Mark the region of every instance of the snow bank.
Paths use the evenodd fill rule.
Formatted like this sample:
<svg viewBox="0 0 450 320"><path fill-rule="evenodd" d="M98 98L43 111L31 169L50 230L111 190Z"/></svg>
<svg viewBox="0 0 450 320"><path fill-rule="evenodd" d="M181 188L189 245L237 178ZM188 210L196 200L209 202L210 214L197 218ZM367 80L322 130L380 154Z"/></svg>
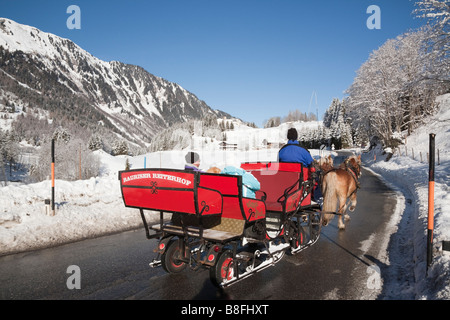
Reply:
<svg viewBox="0 0 450 320"><path fill-rule="evenodd" d="M51 198L51 184L49 180L42 182L28 185L15 183L11 183L5 187L1 188L0 203L0 254L6 254L51 246L133 228L139 225L140 219L136 212L124 207L120 192L119 182L116 175L106 175L106 176L71 182L60 180L55 180L55 202L56 216L47 216L45 200Z"/></svg>
<svg viewBox="0 0 450 320"><path fill-rule="evenodd" d="M450 145L450 94L441 96L437 100L440 104L440 111L428 120L424 125L407 138L406 145L400 147L400 153L398 148L388 163L382 149L377 148L362 155L364 165L380 175L386 181L403 194L406 202L402 219L399 223L398 241L399 247L391 246L389 253L391 260L404 261L403 271L407 268L414 268L415 285L397 283L391 290L396 292L398 298L403 296L408 297L412 296L416 299L450 299L450 253L442 251L442 241L450 239ZM429 133L436 133L436 156L439 149L439 165L436 158L435 177L435 202L434 207L435 223L433 247L434 253L433 263L427 271L426 253L427 247L428 188L428 171L427 154L429 150ZM411 263L407 260L406 256L411 257ZM422 155L422 163L420 159L420 151ZM400 280L404 275L399 275ZM414 148L414 160L412 153Z"/></svg>

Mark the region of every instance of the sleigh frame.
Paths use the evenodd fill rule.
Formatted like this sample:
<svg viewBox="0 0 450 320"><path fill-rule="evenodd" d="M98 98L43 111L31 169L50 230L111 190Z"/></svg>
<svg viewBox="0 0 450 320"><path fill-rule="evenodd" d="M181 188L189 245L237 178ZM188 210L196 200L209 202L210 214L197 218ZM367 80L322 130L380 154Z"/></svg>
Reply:
<svg viewBox="0 0 450 320"><path fill-rule="evenodd" d="M322 217L319 206L311 202L311 195L314 183L308 168L304 168L301 164L259 162L255 163L243 163L240 167L253 174L261 184L261 189L256 192L256 199L243 197L242 177L238 176L171 169L141 169L120 171L119 176L123 200L126 207L139 209L145 230L147 239L160 239L155 251L158 255L149 265L153 267L162 266L168 273L179 273L188 265L195 270L201 267L209 268L211 281L219 287L225 287L232 284L279 262L287 251L293 254L297 253L315 243L319 237ZM159 213L159 223L149 225L146 217L147 211L152 215Z"/></svg>

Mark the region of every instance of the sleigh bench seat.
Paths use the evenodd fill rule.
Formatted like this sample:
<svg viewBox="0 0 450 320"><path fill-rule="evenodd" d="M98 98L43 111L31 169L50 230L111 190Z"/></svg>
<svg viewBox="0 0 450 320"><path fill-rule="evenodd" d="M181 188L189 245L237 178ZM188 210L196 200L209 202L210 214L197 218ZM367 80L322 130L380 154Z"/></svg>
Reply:
<svg viewBox="0 0 450 320"><path fill-rule="evenodd" d="M226 241L242 236L244 229L245 221L243 220L228 218L221 216L212 216L202 217L201 220L196 216L174 213L172 216L171 221L163 226L163 231L173 232L177 234L177 235L184 234L183 228L190 236L199 236L200 232L203 232L203 237L209 240ZM156 227L159 231L161 228L159 223Z"/></svg>
<svg viewBox="0 0 450 320"><path fill-rule="evenodd" d="M311 205L311 195L305 189L304 182L308 181L309 177L309 169L298 163L261 163L244 163L240 167L250 172L257 178L261 185L260 191L256 193L258 197L263 192L265 199L266 210L269 212L287 213L296 211L299 206L307 206Z"/></svg>
<svg viewBox="0 0 450 320"><path fill-rule="evenodd" d="M168 232L171 234L175 234L181 236L185 235L185 231L188 236L195 237L199 237L201 232L205 240L223 242L233 240L241 237L242 233L238 233L227 231L211 229L201 229L200 227L190 226L185 227L184 229L180 226L174 224L170 222L162 226L162 231ZM157 224L152 226L151 228L156 231L161 231L161 225Z"/></svg>

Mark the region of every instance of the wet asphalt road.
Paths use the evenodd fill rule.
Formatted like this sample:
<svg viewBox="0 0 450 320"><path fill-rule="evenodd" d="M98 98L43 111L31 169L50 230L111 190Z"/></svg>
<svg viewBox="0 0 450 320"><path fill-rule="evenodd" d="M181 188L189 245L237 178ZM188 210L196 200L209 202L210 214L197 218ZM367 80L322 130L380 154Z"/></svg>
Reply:
<svg viewBox="0 0 450 320"><path fill-rule="evenodd" d="M383 247L389 237L385 230L397 202L392 192L376 177L364 169L361 181L362 188L358 192L358 205L349 222L345 231L338 231L336 217L329 226L323 228L319 241L311 247L293 256L287 255L277 264L224 290L219 290L210 283L208 270L193 271L188 269L177 275L166 274L162 268L150 268L148 264L154 256L153 249L157 243L153 240L147 240L142 229L65 245L54 248L0 257L0 299L135 299L168 300L221 299L254 300L347 299L378 299L382 291L380 285L383 275L385 257ZM74 272L67 269L73 265L79 266L80 282L80 289L69 289L66 282L75 283L71 277Z"/></svg>

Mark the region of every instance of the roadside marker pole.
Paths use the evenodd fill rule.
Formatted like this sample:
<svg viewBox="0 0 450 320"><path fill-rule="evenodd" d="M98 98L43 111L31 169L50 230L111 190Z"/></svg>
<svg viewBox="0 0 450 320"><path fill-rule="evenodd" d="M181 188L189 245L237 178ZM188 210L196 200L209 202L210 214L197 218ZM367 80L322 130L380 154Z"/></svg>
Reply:
<svg viewBox="0 0 450 320"><path fill-rule="evenodd" d="M51 175L52 183L51 181L52 189L52 202L51 200L52 214L54 217L55 213L55 141L56 140L52 139L51 152L52 159L51 168Z"/></svg>
<svg viewBox="0 0 450 320"><path fill-rule="evenodd" d="M429 166L429 181L428 204L428 222L427 243L427 271L432 262L433 240L434 218L434 187L435 161L435 134L431 133L430 135L429 150L429 159L430 157Z"/></svg>
<svg viewBox="0 0 450 320"><path fill-rule="evenodd" d="M82 180L82 175L81 162L81 158L82 146L80 142L79 158L79 180Z"/></svg>

